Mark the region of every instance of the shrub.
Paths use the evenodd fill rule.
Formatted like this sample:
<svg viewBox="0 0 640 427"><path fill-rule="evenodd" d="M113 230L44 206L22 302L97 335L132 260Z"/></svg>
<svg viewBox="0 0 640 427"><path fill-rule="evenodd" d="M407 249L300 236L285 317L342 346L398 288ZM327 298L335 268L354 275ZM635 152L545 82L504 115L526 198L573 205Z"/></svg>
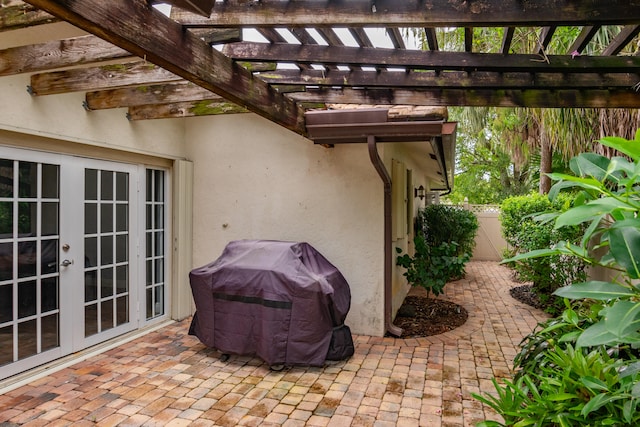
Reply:
<svg viewBox="0 0 640 427"><path fill-rule="evenodd" d="M470 211L453 206L443 205L429 205L424 208L419 210L416 220L416 232L422 233L428 245L432 247L437 247L444 243L456 242L457 246L457 255L467 254L471 257L475 244L475 237L479 224L476 216Z"/></svg>
<svg viewBox="0 0 640 427"><path fill-rule="evenodd" d="M422 234L417 234L414 239L415 249L414 257L407 254L397 256L397 264L407 270L402 274L407 278L408 283L414 286L419 286L427 289L427 298L432 293L436 296L442 293L445 285L453 277L461 277L464 273L464 265L471 257L467 254L457 255L458 249L456 242L448 243L444 242L437 246L429 246L426 242ZM399 248L396 248L398 255L403 251Z"/></svg>
<svg viewBox="0 0 640 427"><path fill-rule="evenodd" d="M512 425L563 426L640 426L640 360L640 289L637 284L640 274L640 130L633 141L616 138L604 138L599 142L628 156L633 161L620 157L608 158L590 153L582 154L571 160L571 169L577 176L550 174L556 182L549 195L553 198L562 190L568 188L581 189L575 205L555 218L555 229L567 226L585 226L583 238L576 244L561 241L553 247L515 256L510 261L520 261L558 255L577 258L585 263L612 269L616 276L610 281L591 281L571 284L555 291L555 295L573 300L559 319L551 319L523 341L522 350L514 361L517 371L515 382L505 381L503 385L494 380L497 395L474 396L504 416L505 424L486 420L481 426ZM596 249L604 253L595 254Z"/></svg>
<svg viewBox="0 0 640 427"><path fill-rule="evenodd" d="M430 205L418 212L415 223L414 252L413 257L407 254L401 255L402 249L396 248L398 255L396 264L406 269L403 274L411 286L420 286L426 289L428 296L432 293L436 296L442 293L446 283L453 278L464 277L464 265L470 260L475 243L475 236L478 226L477 218L473 213L453 206L437 205Z"/></svg>
<svg viewBox="0 0 640 427"><path fill-rule="evenodd" d="M577 226L564 227L556 229L551 221L541 221L534 215L543 212L551 212L560 213L566 211L571 205L572 195L561 195L552 201L546 195L533 194L525 196L510 197L502 202L500 218L503 234L507 242L511 247L513 256L534 250L550 248L560 241L578 242L583 232L583 227ZM550 257L528 259L519 261L511 264L520 280L533 282L532 290L551 314L559 314L562 310L562 301L551 294L558 288L577 281L582 281L586 279L585 264L580 260L560 254Z"/></svg>

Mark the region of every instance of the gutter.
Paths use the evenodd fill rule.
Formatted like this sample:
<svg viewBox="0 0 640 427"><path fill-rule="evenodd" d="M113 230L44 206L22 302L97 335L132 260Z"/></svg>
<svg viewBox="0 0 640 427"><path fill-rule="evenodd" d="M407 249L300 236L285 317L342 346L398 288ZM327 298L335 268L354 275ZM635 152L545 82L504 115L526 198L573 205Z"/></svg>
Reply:
<svg viewBox="0 0 640 427"><path fill-rule="evenodd" d="M367 140L369 155L372 163L382 180L384 185L384 316L385 330L396 337L400 337L402 333L402 329L393 324L392 313L392 253L391 249L392 243L392 205L391 178L384 164L377 151L376 137L372 135L368 135Z"/></svg>

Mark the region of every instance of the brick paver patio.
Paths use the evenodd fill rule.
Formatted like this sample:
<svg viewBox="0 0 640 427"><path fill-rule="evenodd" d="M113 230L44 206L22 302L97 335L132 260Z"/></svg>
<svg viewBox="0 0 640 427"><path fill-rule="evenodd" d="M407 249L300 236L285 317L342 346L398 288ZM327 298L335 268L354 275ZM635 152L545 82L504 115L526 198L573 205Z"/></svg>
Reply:
<svg viewBox="0 0 640 427"><path fill-rule="evenodd" d="M469 318L465 325L450 332L428 338L402 339L354 336L356 346L355 355L347 361L328 364L323 367L292 367L276 373L257 358L232 356L227 362L220 361L220 354L204 346L194 337L187 335L189 320L177 322L142 337L0 395L0 426L80 426L84 425L113 426L276 426L471 426L482 419L496 419L496 415L471 397L471 392L494 391L490 378L508 376L519 341L546 317L542 312L515 301L508 293L512 284L509 270L492 262L473 262L468 265L466 278L447 285L444 298L462 305L469 311Z"/></svg>

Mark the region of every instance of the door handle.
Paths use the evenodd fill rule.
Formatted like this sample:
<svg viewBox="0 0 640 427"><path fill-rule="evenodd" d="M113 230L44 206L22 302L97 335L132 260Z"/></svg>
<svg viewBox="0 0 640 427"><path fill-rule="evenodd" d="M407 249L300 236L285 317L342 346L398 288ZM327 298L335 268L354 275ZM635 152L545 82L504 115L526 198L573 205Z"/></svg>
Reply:
<svg viewBox="0 0 640 427"><path fill-rule="evenodd" d="M75 261L66 259L62 261L60 265L64 267L66 267L75 263L73 262Z"/></svg>

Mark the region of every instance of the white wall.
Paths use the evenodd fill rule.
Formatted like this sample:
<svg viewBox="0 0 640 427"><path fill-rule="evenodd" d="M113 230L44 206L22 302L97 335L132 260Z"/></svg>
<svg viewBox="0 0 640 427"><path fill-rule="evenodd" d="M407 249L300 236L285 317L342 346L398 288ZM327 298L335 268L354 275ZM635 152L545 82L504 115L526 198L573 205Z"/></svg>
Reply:
<svg viewBox="0 0 640 427"><path fill-rule="evenodd" d="M229 241L240 239L270 239L309 242L341 271L349 283L352 295L351 308L346 322L354 333L380 336L384 333L383 310L383 185L369 159L366 144L337 146L333 148L316 147L311 141L253 114L229 115L186 119L186 139L187 157L194 162L194 267L205 264L217 258Z"/></svg>
<svg viewBox="0 0 640 427"><path fill-rule="evenodd" d="M126 109L105 110L88 112L81 106L84 99L84 92L43 96L30 96L26 89L30 82L28 74L0 78L0 129L57 139L151 155L175 158L183 157L184 122L180 120L153 120L130 122L125 118Z"/></svg>

